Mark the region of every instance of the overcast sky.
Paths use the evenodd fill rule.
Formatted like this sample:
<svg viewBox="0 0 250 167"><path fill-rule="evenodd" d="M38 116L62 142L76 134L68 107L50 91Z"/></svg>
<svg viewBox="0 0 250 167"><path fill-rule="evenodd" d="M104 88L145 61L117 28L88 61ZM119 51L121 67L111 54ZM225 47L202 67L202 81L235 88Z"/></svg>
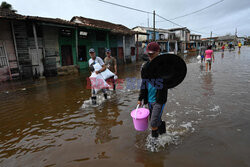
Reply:
<svg viewBox="0 0 250 167"><path fill-rule="evenodd" d="M149 17L149 25L153 26L153 15L135 11L104 3L97 0L34 0L30 1L26 0L7 0L8 3L12 4L13 8L17 10L19 14L36 16L58 18L69 20L74 16L80 16L112 22L118 24L122 24L130 28L137 26L147 26ZM250 0L224 0L224 1L202 11L189 16L177 19L173 21L181 25L203 33L201 37L207 37L212 30L214 36L223 35L229 33L234 34L237 27L238 32L238 36L250 36ZM156 13L168 19L171 19L198 10L217 2L221 0L105 0L107 1L151 12L155 9ZM162 22L162 18L156 17L156 28L162 28L169 29L167 28L179 27L168 22ZM191 32L197 34L197 32Z"/></svg>

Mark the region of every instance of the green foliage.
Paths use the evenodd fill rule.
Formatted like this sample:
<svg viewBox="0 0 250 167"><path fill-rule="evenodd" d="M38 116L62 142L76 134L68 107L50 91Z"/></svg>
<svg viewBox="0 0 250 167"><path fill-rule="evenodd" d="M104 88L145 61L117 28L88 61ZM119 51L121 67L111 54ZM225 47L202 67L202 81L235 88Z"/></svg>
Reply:
<svg viewBox="0 0 250 167"><path fill-rule="evenodd" d="M3 1L0 6L0 9L5 9L9 10L13 12L17 12L17 11L13 9L12 5L8 3L5 1Z"/></svg>

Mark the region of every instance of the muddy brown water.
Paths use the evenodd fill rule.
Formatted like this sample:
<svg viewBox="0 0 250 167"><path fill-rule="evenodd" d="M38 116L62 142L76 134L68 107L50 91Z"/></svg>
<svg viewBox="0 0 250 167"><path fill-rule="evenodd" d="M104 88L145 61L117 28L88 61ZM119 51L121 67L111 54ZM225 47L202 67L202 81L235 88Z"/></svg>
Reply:
<svg viewBox="0 0 250 167"><path fill-rule="evenodd" d="M0 95L0 166L6 167L27 166L111 166L143 166L147 167L156 166L183 166L187 167L200 166L250 166L250 90L250 47L243 47L239 53L237 49L233 52L225 51L224 55L220 52L215 52L215 62L212 66L212 72L205 72L205 66L196 62L196 56L183 56L187 63L188 73L183 83L177 87L169 91L168 101L164 111L163 118L167 123L167 134L163 135L153 144L150 135L150 131L142 132L135 132L129 112L137 105L138 90L126 87L126 82L115 92L111 91L109 99L96 106L89 105L90 90L86 89L86 78L88 74L84 73L80 75L72 76L51 78L34 82L27 81L1 84ZM119 67L119 78L139 78L140 63Z"/></svg>

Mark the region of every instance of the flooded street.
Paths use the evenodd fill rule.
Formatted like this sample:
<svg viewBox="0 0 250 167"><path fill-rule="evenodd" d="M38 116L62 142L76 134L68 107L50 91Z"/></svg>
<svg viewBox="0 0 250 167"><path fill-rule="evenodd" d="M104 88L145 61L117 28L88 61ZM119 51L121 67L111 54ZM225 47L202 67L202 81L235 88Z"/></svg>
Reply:
<svg viewBox="0 0 250 167"><path fill-rule="evenodd" d="M89 105L88 101L91 95L90 89L86 89L88 73L72 76L51 78L30 83L29 81L23 82L1 84L0 93L0 166L6 167L27 166L41 166L45 167L60 166L123 166L143 166L147 167L180 166L190 167L199 166L250 166L250 81L250 47L244 46L239 53L237 48L235 51L215 52L215 62L212 66L212 72L205 72L205 65L197 62L196 56L185 56L188 72L183 83L173 89L169 90L168 102L164 110L163 117L167 125L167 134L160 136L156 145L152 145L150 131L142 132L135 132L130 113L136 106L139 90L128 88L125 81L116 92L111 91L109 99L94 107ZM139 78L141 62L136 64L131 64L119 67L119 79L134 78Z"/></svg>

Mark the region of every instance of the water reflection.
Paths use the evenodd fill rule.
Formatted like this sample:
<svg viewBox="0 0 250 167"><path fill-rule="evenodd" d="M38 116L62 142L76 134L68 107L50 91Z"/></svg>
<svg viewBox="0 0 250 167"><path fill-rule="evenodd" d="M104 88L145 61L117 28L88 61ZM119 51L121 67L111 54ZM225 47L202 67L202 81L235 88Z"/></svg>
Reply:
<svg viewBox="0 0 250 167"><path fill-rule="evenodd" d="M111 128L112 128L118 125L122 125L123 122L117 120L118 116L120 115L117 103L118 103L116 98L115 98L110 102L106 103L106 104L103 109L95 109L94 114L95 123L97 131L96 130L95 143L97 144L101 144L106 143L112 140L120 138L118 137L113 137L111 134Z"/></svg>
<svg viewBox="0 0 250 167"><path fill-rule="evenodd" d="M138 163L140 163L144 165L144 167L164 167L164 159L166 159L165 154L159 153L161 152L157 153L151 153L143 151L137 151L135 152L136 154L136 158L135 162Z"/></svg>
<svg viewBox="0 0 250 167"><path fill-rule="evenodd" d="M201 72L204 71L204 66L201 62L200 66L200 70Z"/></svg>
<svg viewBox="0 0 250 167"><path fill-rule="evenodd" d="M169 138L175 140L157 152L152 152L145 148L149 132L141 133L135 132L128 112L136 102L138 92L118 90L115 96L104 102L100 106L86 108L79 111L83 101L91 97L90 90L86 89L86 76L58 78L52 78L40 82L40 86L27 84L10 87L9 92L0 94L0 166L94 166L81 163L95 163L95 166L106 165L98 159L108 160L116 162L122 160L128 161L133 166L171 166L173 161L179 161L181 166L187 166L191 159L202 159L206 164L215 163L232 155L234 166L243 166L249 162L249 134L249 101L249 68L250 60L247 54L250 50L246 48L238 56L237 51L230 52L214 52L217 59L223 59L214 64L214 73L204 71L205 65L198 64L195 56L185 56L186 62L191 62L188 66L189 72L184 82L169 94L169 98L166 118L169 122ZM140 76L139 70L142 63L121 66L119 78ZM233 157L239 149L242 153L237 157ZM193 126L196 130L197 137L193 132ZM241 141L240 148L238 144L234 141ZM216 127L216 131L211 131L212 127ZM215 116L221 113L221 118ZM206 154L212 155L207 159ZM215 159L212 163L210 158ZM172 150L176 145L176 150ZM225 149L229 150L225 154ZM123 162L118 162L123 166ZM42 164L34 164L38 162ZM237 165L238 162L243 162ZM183 136L190 135L190 137Z"/></svg>
<svg viewBox="0 0 250 167"><path fill-rule="evenodd" d="M221 57L223 60L224 56L224 52L221 53Z"/></svg>
<svg viewBox="0 0 250 167"><path fill-rule="evenodd" d="M238 52L239 56L241 53L241 51L239 49Z"/></svg>
<svg viewBox="0 0 250 167"><path fill-rule="evenodd" d="M202 84L202 88L206 91L202 94L205 96L210 96L215 94L214 91L214 85L212 76L212 72L206 72L202 77L203 82Z"/></svg>

